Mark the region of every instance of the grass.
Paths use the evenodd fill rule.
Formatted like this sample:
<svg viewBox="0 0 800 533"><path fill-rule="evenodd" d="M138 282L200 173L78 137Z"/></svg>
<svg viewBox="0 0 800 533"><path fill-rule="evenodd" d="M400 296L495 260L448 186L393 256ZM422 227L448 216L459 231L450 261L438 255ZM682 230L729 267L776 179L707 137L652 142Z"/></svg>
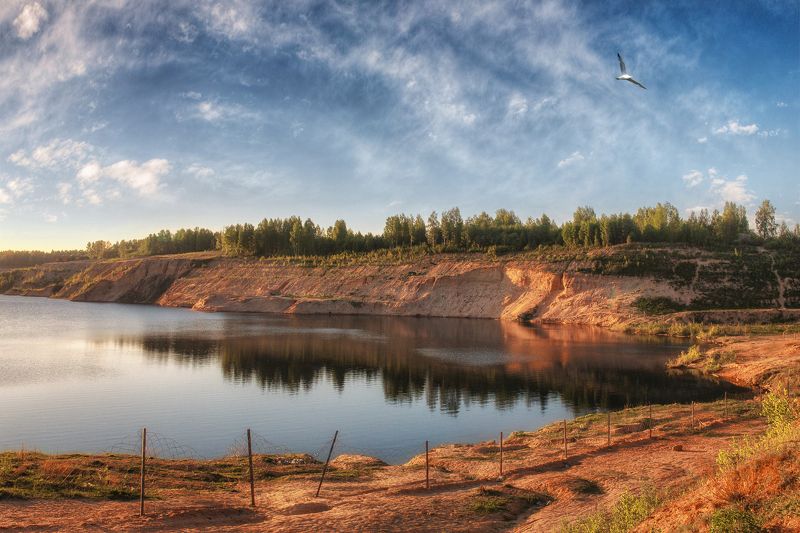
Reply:
<svg viewBox="0 0 800 533"><path fill-rule="evenodd" d="M472 513L480 515L503 513L503 518L510 521L532 508L545 505L554 499L547 494L519 489L509 485L505 485L497 489L493 489L481 486L467 504L467 510Z"/></svg>
<svg viewBox="0 0 800 533"><path fill-rule="evenodd" d="M106 500L135 499L139 494L139 458L131 455L111 454L93 456L77 454L51 456L34 452L0 452L0 499L40 499L76 498ZM149 458L147 464L148 497L158 497L161 490L183 489L192 490L230 491L237 490L237 485L247 479L247 460L242 457L228 457L211 460L176 460ZM254 478L265 481L281 476L315 474L321 471L320 463L306 456L288 454L283 461L273 456L255 455L254 460Z"/></svg>
<svg viewBox="0 0 800 533"><path fill-rule="evenodd" d="M681 352L678 357L667 362L667 366L671 368L685 367L695 363L702 359L703 355L698 345L694 345L689 348Z"/></svg>
<svg viewBox="0 0 800 533"><path fill-rule="evenodd" d="M584 518L572 523L564 524L562 528L562 533L620 533L629 531L650 515L661 503L662 499L654 488L648 486L638 494L627 492L622 495L613 507L598 511Z"/></svg>
<svg viewBox="0 0 800 533"><path fill-rule="evenodd" d="M709 341L722 336L734 336L785 335L796 334L800 333L800 323L743 324L715 324L711 325L694 322L645 322L637 324L625 326L621 329L626 333L641 335L661 335L695 339L699 341Z"/></svg>
<svg viewBox="0 0 800 533"><path fill-rule="evenodd" d="M112 463L99 460L89 460L80 456L68 456L60 458L54 458L35 453L22 451L0 453L0 499L13 498L75 498L125 500L137 498L139 493L133 489L134 485L130 472L135 469L135 459Z"/></svg>

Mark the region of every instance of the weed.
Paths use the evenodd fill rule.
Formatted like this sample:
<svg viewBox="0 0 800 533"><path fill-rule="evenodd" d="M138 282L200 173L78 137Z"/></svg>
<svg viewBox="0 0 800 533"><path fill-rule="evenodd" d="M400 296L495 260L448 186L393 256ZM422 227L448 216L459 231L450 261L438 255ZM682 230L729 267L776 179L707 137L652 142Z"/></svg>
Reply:
<svg viewBox="0 0 800 533"><path fill-rule="evenodd" d="M710 518L709 529L709 533L757 533L763 530L757 518L751 511L735 506L730 506L715 511Z"/></svg>
<svg viewBox="0 0 800 533"><path fill-rule="evenodd" d="M682 367L690 365L699 361L702 359L702 353L698 345L693 345L688 349L681 352L677 358L668 361L667 366L670 367Z"/></svg>
<svg viewBox="0 0 800 533"><path fill-rule="evenodd" d="M648 517L662 501L654 488L647 487L638 496L628 492L624 493L612 508L605 510L599 511L585 518L571 524L565 524L562 528L563 533L618 533L627 532Z"/></svg>

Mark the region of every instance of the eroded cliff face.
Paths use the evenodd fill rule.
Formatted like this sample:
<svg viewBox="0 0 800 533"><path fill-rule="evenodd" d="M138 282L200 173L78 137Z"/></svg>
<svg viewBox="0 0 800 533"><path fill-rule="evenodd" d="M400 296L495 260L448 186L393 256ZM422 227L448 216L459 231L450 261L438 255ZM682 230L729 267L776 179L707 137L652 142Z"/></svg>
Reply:
<svg viewBox="0 0 800 533"><path fill-rule="evenodd" d="M215 311L314 314L357 314L484 318L611 326L628 324L644 318L632 305L637 298L665 298L683 305L707 302L711 284L718 288L720 301L727 302L741 290L741 277L735 263L710 262L693 249L663 255L674 263L663 266L650 250L633 258L633 249L599 252L583 260L491 259L477 254L427 256L406 262L307 267L296 263L267 260L226 258L207 253L113 261L61 263L3 273L1 291L11 294L47 296L84 301L141 303ZM765 302L759 308L780 307L783 295L774 279L762 272L757 279L766 279L755 294ZM630 269L650 257L648 268L659 274L629 273ZM626 275L613 275L614 269L626 271Z"/></svg>

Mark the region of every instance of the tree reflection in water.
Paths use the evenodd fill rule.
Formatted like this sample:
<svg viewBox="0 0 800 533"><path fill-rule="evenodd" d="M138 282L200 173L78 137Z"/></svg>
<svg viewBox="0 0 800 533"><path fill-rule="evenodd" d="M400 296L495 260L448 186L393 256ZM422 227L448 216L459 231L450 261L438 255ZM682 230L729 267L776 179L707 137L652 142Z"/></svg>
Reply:
<svg viewBox="0 0 800 533"><path fill-rule="evenodd" d="M149 357L167 359L186 364L207 364L218 361L226 379L238 382L257 382L262 388L293 393L310 390L322 380L329 380L340 391L352 380L382 381L385 400L392 403L424 402L430 407L456 416L461 408L473 402L484 404L493 402L497 409L508 409L521 402L546 408L548 399L557 394L567 404L580 411L609 407L615 409L630 405L710 400L720 397L723 390L738 392L742 390L694 376L670 375L663 364L686 346L661 337L634 337L589 327L542 326L533 327L515 323L486 320L345 316L327 317L266 317L255 315L229 315L221 332L191 332L116 338L117 344L140 346Z"/></svg>

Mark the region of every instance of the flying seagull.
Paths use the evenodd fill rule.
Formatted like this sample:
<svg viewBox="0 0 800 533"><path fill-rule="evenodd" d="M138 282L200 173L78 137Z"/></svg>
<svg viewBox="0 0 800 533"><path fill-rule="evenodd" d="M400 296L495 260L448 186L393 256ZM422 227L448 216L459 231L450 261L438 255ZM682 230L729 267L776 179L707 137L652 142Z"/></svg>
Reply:
<svg viewBox="0 0 800 533"><path fill-rule="evenodd" d="M647 88L642 84L636 80L626 72L626 67L623 59L619 52L617 54L619 62L621 72L620 76L616 77L617 80L621 80L628 81L642 88L643 90Z"/></svg>

